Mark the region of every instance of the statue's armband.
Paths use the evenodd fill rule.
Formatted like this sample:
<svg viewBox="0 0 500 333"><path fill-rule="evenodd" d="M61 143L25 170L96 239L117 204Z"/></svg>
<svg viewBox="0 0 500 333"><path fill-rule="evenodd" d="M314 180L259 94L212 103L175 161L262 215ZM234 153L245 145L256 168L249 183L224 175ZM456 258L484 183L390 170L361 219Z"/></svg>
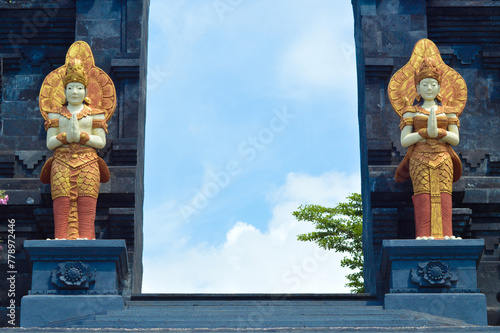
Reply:
<svg viewBox="0 0 500 333"><path fill-rule="evenodd" d="M458 117L454 117L452 118L448 118L448 125L456 125L460 130L460 122Z"/></svg>
<svg viewBox="0 0 500 333"><path fill-rule="evenodd" d="M50 117L49 119L45 121L44 125L46 132L49 128L58 127L59 127L59 119L55 118L51 119Z"/></svg>
<svg viewBox="0 0 500 333"><path fill-rule="evenodd" d="M107 127L108 127L105 119L93 119L92 129L98 128L100 128L104 129L105 133L108 133Z"/></svg>
<svg viewBox="0 0 500 333"><path fill-rule="evenodd" d="M401 121L399 126L401 130L405 127L408 126L413 126L413 118L411 117L405 117L401 118Z"/></svg>

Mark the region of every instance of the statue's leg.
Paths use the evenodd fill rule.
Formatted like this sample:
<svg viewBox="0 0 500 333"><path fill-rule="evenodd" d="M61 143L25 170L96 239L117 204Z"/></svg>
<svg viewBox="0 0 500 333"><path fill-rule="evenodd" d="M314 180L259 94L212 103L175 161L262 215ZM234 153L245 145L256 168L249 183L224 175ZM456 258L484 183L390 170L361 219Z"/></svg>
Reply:
<svg viewBox="0 0 500 333"><path fill-rule="evenodd" d="M441 210L443 230L443 237L448 236L453 236L452 223L452 197L451 193L453 188L453 163L450 157L441 167L441 176L440 182L441 194L440 192L441 200Z"/></svg>
<svg viewBox="0 0 500 333"><path fill-rule="evenodd" d="M77 202L78 204L79 230L79 238L95 239L95 225L96 207L97 199L92 197L84 196L83 197L79 197Z"/></svg>
<svg viewBox="0 0 500 333"><path fill-rule="evenodd" d="M72 213L74 210L74 202L70 199L72 199L70 175L70 169L66 164L62 163L62 157L56 151L51 170L51 189L53 200L53 205L55 229L55 238L62 239L76 239L72 234L74 229L73 226L75 218Z"/></svg>
<svg viewBox="0 0 500 333"><path fill-rule="evenodd" d="M452 225L452 195L448 193L441 193L441 210L442 214L443 232L443 236L453 236Z"/></svg>
<svg viewBox="0 0 500 333"><path fill-rule="evenodd" d="M68 218L70 207L70 197L59 197L53 200L54 224L55 227L54 236L57 239L67 239L68 235Z"/></svg>
<svg viewBox="0 0 500 333"><path fill-rule="evenodd" d="M70 196L70 208L68 218L68 234L67 239L69 239L74 240L79 238L79 223L78 212L77 201Z"/></svg>
<svg viewBox="0 0 500 333"><path fill-rule="evenodd" d="M431 236L431 201L430 194L426 193L415 195L411 198L413 199L414 209L415 223L416 237L427 237Z"/></svg>

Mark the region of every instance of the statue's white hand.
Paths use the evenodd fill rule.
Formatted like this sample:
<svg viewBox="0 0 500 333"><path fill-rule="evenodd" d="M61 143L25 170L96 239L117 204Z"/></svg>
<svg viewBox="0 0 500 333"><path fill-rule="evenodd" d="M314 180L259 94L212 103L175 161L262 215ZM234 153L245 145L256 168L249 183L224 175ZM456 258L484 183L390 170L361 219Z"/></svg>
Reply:
<svg viewBox="0 0 500 333"><path fill-rule="evenodd" d="M438 129L437 125L436 112L437 106L435 106L430 109L430 113L428 119L427 133L430 138L436 138L438 135Z"/></svg>
<svg viewBox="0 0 500 333"><path fill-rule="evenodd" d="M70 124L67 135L67 141L71 143L78 143L80 140L80 132L79 125L76 112L75 114L74 112L71 118L70 123Z"/></svg>

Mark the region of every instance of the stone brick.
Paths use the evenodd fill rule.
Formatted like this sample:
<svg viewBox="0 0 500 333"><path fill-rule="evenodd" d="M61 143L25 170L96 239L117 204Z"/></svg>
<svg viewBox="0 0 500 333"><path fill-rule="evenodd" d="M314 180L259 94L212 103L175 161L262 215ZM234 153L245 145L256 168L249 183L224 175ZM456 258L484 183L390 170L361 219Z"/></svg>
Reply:
<svg viewBox="0 0 500 333"><path fill-rule="evenodd" d="M414 14L416 15L410 15L410 20L411 24L410 26L412 31L416 31L425 30L426 28L426 16L424 15L418 15Z"/></svg>
<svg viewBox="0 0 500 333"><path fill-rule="evenodd" d="M80 38L84 36L87 37L89 34L89 30L87 25L88 23L88 21L79 21L75 24L77 24L76 29L76 35L80 37Z"/></svg>
<svg viewBox="0 0 500 333"><path fill-rule="evenodd" d="M80 0L76 2L77 8L79 14L82 19L88 18L109 19L121 19L121 1L104 0L100 1L86 0Z"/></svg>
<svg viewBox="0 0 500 333"><path fill-rule="evenodd" d="M400 1L396 0L387 0L385 1L381 1L378 5L377 12L380 13L397 14L400 5Z"/></svg>
<svg viewBox="0 0 500 333"><path fill-rule="evenodd" d="M104 38L100 37L93 37L92 40L92 46L97 49L105 49L103 50L110 49L115 49L118 51L120 47L120 44L121 38L119 37Z"/></svg>
<svg viewBox="0 0 500 333"><path fill-rule="evenodd" d="M7 117L11 118L20 119L24 119L29 118L34 119L38 119L38 121L42 121L41 115L38 106L38 101L33 101L33 100L22 102L24 101L19 101L13 100L15 101L6 101L2 103L2 114Z"/></svg>
<svg viewBox="0 0 500 333"><path fill-rule="evenodd" d="M6 118L4 121L4 136L19 136L17 137L25 136L33 136L38 137L39 128L43 126L43 122L35 120L26 120Z"/></svg>
<svg viewBox="0 0 500 333"><path fill-rule="evenodd" d="M90 35L95 38L107 38L120 36L121 28L121 24L120 20L112 19L107 20L88 20L79 22L79 27L81 26L83 31L86 32L86 36Z"/></svg>
<svg viewBox="0 0 500 333"><path fill-rule="evenodd" d="M399 8L399 13L410 14L425 15L426 13L426 3L422 1L400 1Z"/></svg>

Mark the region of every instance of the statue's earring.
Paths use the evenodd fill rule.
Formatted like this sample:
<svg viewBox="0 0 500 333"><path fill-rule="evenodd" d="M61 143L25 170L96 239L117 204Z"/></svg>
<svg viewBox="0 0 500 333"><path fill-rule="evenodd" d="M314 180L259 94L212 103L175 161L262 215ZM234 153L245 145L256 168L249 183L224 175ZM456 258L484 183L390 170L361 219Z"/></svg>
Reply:
<svg viewBox="0 0 500 333"><path fill-rule="evenodd" d="M416 97L416 99L419 103L421 100L421 95L418 94Z"/></svg>
<svg viewBox="0 0 500 333"><path fill-rule="evenodd" d="M62 101L62 105L66 105L67 104L67 100L65 96Z"/></svg>
<svg viewBox="0 0 500 333"><path fill-rule="evenodd" d="M441 94L438 94L436 97L437 101L440 103L442 103L442 98Z"/></svg>
<svg viewBox="0 0 500 333"><path fill-rule="evenodd" d="M91 101L90 96L89 98L88 96L84 98L84 102L88 105L92 104L91 103Z"/></svg>

